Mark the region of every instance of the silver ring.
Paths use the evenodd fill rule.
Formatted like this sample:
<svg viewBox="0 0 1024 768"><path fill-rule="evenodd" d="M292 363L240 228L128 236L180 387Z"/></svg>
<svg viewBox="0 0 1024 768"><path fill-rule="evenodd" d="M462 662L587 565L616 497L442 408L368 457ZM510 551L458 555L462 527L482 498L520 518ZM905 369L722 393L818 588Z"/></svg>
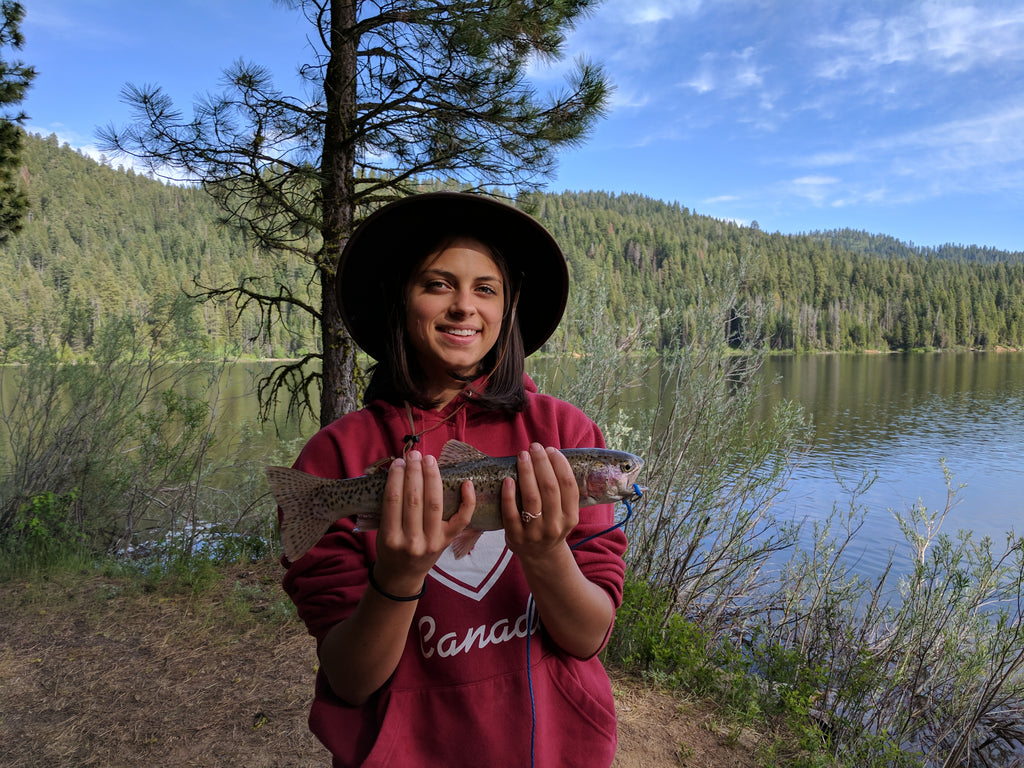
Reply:
<svg viewBox="0 0 1024 768"><path fill-rule="evenodd" d="M542 515L542 511L535 514L531 514L523 510L520 514L522 522L525 525L531 521L540 518Z"/></svg>

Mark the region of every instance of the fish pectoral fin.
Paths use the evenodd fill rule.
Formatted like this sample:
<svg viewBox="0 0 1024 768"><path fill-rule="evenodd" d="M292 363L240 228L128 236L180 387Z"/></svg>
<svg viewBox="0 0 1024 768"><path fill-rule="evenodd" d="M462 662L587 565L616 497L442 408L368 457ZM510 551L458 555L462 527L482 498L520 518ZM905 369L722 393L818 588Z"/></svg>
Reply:
<svg viewBox="0 0 1024 768"><path fill-rule="evenodd" d="M356 520L356 524L354 530L358 532L363 532L379 530L380 516L371 514L358 514Z"/></svg>
<svg viewBox="0 0 1024 768"><path fill-rule="evenodd" d="M453 439L445 443L438 459L439 466L446 466L466 462L474 462L492 458L467 443Z"/></svg>
<svg viewBox="0 0 1024 768"><path fill-rule="evenodd" d="M481 530L466 528L454 538L450 546L453 554L456 559L460 559L466 556L472 551L483 532Z"/></svg>

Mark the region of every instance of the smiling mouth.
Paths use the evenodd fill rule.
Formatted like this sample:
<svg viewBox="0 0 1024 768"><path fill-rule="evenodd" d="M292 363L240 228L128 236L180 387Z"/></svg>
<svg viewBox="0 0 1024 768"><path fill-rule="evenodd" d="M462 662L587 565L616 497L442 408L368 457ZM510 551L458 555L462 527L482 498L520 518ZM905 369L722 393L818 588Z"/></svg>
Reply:
<svg viewBox="0 0 1024 768"><path fill-rule="evenodd" d="M463 337L468 337L476 335L479 331L471 329L459 329L448 328L444 329L441 329L443 333L454 336Z"/></svg>

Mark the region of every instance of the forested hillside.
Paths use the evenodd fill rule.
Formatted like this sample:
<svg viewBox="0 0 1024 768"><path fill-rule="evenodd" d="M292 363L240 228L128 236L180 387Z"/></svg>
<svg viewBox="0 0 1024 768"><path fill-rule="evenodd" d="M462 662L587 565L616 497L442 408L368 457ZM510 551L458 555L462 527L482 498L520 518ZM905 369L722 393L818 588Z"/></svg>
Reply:
<svg viewBox="0 0 1024 768"><path fill-rule="evenodd" d="M307 268L302 262L254 251L241 231L220 225L217 206L203 190L166 184L132 171L110 168L60 143L53 137L28 136L24 152L21 179L31 201L22 232L0 249L0 350L16 360L20 346L63 343L73 355L89 349L98 326L110 315L128 312L160 329L160 318L184 292L198 294L194 277L209 285L237 284L239 278L266 275L289 280L297 293L305 293ZM234 306L197 302L191 320L205 330L210 350L233 348L258 355L293 354L295 345L276 329L273 336L264 335L259 316L243 313L238 323Z"/></svg>
<svg viewBox="0 0 1024 768"><path fill-rule="evenodd" d="M888 237L849 230L788 236L696 215L676 204L667 204L640 196L589 192L530 195L529 206L564 246L577 287L596 286L608 297L607 321L628 335L641 315L674 310L676 318L694 310L700 294L737 279L742 289L735 322L722 331L735 343L752 342L753 316L764 320L762 341L779 350L877 349L1024 346L1024 257L981 247L916 248ZM263 278L268 293L279 280L304 297L308 295L310 269L296 257L255 251L240 232L221 225L214 202L201 190L174 186L131 172L104 166L49 137L28 136L21 179L32 205L22 232L0 249L0 351L13 360L25 345L63 344L68 354L88 353L96 329L112 314L128 312L148 321L156 320L183 291L196 293L195 276L206 286L237 284L240 279ZM235 306L197 302L190 322L204 331L210 351L228 350L262 356L293 356L319 342L313 328L299 327L300 338L291 338L277 325L267 328L258 316L239 312ZM680 344L680 324L665 324L655 341L663 349ZM557 341L563 349L575 345L568 326Z"/></svg>
<svg viewBox="0 0 1024 768"><path fill-rule="evenodd" d="M533 201L540 219L552 230L569 255L576 281L604 281L610 295L610 319L628 329L630 307L646 305L662 310L694 308L699 293L732 277L741 281L742 317L763 319L763 342L778 350L836 350L1024 346L1024 257L986 249L947 248L931 250L905 246L887 255L875 255L873 245L893 238L866 236L856 245L849 236L781 235L693 214L688 209L638 196L593 192L535 196ZM739 338L753 323L739 321L729 329L735 342L756 340ZM659 343L667 348L678 342L664 333ZM971 260L970 253L986 252L987 263ZM859 250L849 250L833 243L844 239Z"/></svg>
<svg viewBox="0 0 1024 768"><path fill-rule="evenodd" d="M964 260L982 263L997 263L1001 262L1018 263L1024 261L1024 252L1008 252L981 245L945 244L933 247L921 246L905 243L887 235L873 234L861 230L844 229L808 233L812 238L828 241L832 246L862 254L886 257L891 256L914 256L935 257L950 260Z"/></svg>

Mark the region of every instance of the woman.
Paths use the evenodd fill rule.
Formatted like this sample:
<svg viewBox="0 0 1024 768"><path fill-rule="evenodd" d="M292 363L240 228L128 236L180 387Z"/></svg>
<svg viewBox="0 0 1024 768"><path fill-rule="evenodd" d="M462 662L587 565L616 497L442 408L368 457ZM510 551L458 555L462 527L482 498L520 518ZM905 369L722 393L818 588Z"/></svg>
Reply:
<svg viewBox="0 0 1024 768"><path fill-rule="evenodd" d="M340 766L609 766L617 743L614 706L608 678L596 656L607 640L622 595L624 537L619 529L570 548L613 524L611 505L579 509L579 492L567 460L556 448L604 447L600 429L574 406L539 393L524 371L524 357L539 348L557 326L565 306L569 280L563 255L549 233L528 215L497 201L466 193L433 193L405 198L376 211L352 235L339 262L338 301L353 339L377 361L365 394L366 408L344 416L312 437L294 467L322 477L354 477L391 456L379 532L358 532L352 519L340 519L311 551L289 566L283 584L318 645L320 667L309 725ZM446 522L441 517L441 485L437 457L448 440L459 439L492 456L518 456L518 487L510 479L501 487L503 530L484 533L467 556L455 558L449 546L470 521L476 497L472 482L464 484L459 511Z"/></svg>

